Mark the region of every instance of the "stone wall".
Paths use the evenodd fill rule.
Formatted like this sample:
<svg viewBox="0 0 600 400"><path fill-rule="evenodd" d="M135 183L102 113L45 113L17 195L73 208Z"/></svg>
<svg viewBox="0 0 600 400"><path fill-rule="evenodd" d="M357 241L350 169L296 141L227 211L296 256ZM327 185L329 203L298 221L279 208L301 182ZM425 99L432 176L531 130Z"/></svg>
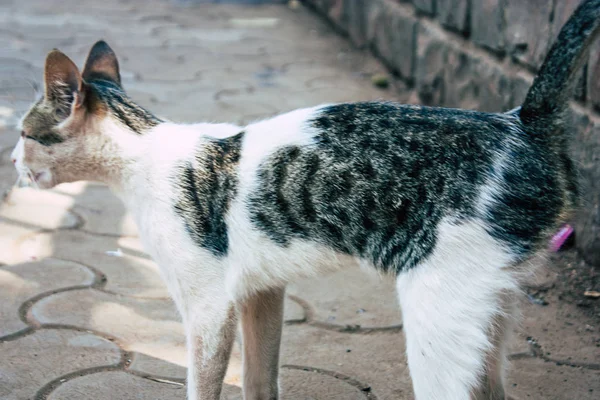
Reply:
<svg viewBox="0 0 600 400"><path fill-rule="evenodd" d="M358 47L369 49L385 63L394 76L413 91L411 100L420 104L475 109L486 111L502 111L516 107L522 102L535 74L561 27L579 3L578 0L314 0L304 1L328 19ZM579 76L573 103L573 150L580 166L583 196L583 206L575 220L578 247L588 262L600 267L600 117L600 42L592 50L589 62Z"/></svg>

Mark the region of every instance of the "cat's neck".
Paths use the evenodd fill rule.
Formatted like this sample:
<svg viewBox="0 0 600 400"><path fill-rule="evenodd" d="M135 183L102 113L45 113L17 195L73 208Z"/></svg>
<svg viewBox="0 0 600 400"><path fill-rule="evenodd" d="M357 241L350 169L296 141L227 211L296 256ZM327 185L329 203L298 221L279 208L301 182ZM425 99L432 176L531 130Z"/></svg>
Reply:
<svg viewBox="0 0 600 400"><path fill-rule="evenodd" d="M169 187L159 188L157 186L169 181L169 174L173 174L173 169L184 160L193 158L202 150L204 141L223 138L235 135L241 131L241 127L230 124L213 124L209 123L181 124L170 122L162 122L140 134L133 132L118 121L106 119L101 127L101 136L105 142L100 153L102 169L97 178L109 186L120 197L127 197L131 201L136 201L135 197L146 196L164 195L164 190L168 191Z"/></svg>
<svg viewBox="0 0 600 400"><path fill-rule="evenodd" d="M114 192L119 193L126 191L132 178L138 174L146 152L148 138L135 132L112 118L106 118L98 123L99 135L90 137L86 157L94 168L87 173L91 176L82 177L85 179L99 181L109 186Z"/></svg>

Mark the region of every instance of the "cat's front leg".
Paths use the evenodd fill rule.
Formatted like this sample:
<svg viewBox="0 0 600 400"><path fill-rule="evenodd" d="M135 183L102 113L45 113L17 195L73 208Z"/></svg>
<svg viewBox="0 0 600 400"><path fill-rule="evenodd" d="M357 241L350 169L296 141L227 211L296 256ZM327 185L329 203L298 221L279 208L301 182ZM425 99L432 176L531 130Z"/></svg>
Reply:
<svg viewBox="0 0 600 400"><path fill-rule="evenodd" d="M243 387L245 400L275 400L279 398L278 378L279 356L283 316L284 288L277 288L255 293L240 301L243 338Z"/></svg>
<svg viewBox="0 0 600 400"><path fill-rule="evenodd" d="M236 309L233 303L219 299L208 299L200 304L191 305L192 309L188 318L184 318L186 325L188 360L187 386L188 400L219 400L221 393L224 378L229 362L232 346L236 335L237 321Z"/></svg>

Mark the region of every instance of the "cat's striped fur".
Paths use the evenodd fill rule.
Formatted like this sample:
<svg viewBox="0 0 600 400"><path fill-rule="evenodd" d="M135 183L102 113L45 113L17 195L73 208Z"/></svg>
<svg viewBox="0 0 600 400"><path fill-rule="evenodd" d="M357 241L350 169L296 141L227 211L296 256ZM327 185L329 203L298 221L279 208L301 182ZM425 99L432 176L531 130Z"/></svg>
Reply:
<svg viewBox="0 0 600 400"><path fill-rule="evenodd" d="M284 286L293 279L339 269L354 261L395 275L403 314L409 364L417 400L504 399L504 350L521 274L527 271L527 263L545 244L545 239L577 203L575 170L569 157L567 127L562 123L573 78L600 26L600 0L585 0L565 26L520 110L497 114L372 102L329 105L298 110L243 127L224 124L181 125L162 120L135 104L122 89L116 57L106 43L98 42L92 49L82 74L65 55L55 50L48 55L45 71L46 96L34 105L23 121L23 135L13 154L16 167L43 187L89 178L107 183L125 201L139 226L141 239L158 264L184 321L189 349L188 398L218 400L238 318L242 321L244 340L244 399L278 399L279 393L277 375Z"/></svg>

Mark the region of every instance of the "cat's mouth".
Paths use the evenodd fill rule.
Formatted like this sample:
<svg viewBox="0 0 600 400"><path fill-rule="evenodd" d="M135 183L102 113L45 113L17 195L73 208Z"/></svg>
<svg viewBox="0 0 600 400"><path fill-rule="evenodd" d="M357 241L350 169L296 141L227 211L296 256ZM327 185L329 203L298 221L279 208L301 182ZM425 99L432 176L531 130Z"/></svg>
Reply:
<svg viewBox="0 0 600 400"><path fill-rule="evenodd" d="M20 187L31 187L41 189L47 188L52 186L52 175L48 169L44 169L40 171L33 171L29 168L25 168L24 170L19 171L19 175L15 186Z"/></svg>

